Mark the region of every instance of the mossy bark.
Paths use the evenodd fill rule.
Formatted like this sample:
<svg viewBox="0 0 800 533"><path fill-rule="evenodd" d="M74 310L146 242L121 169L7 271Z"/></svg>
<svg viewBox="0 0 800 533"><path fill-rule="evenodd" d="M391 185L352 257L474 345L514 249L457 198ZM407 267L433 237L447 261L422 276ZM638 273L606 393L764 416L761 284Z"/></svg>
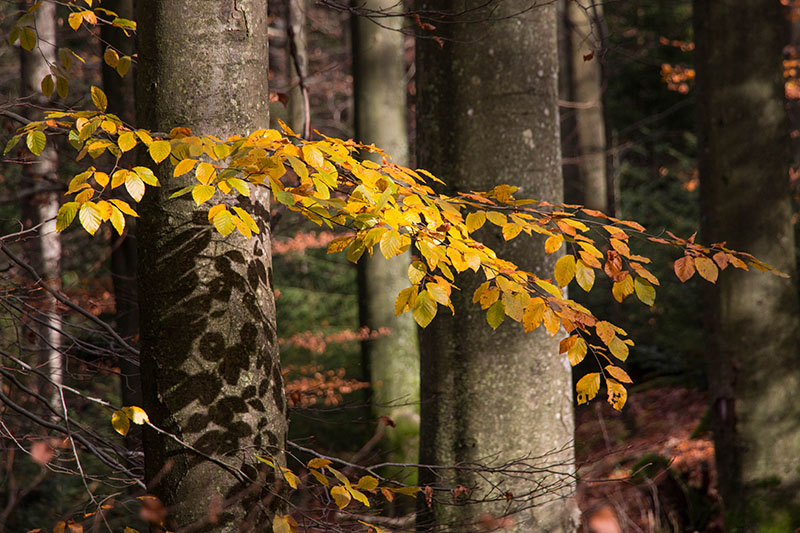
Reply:
<svg viewBox="0 0 800 533"><path fill-rule="evenodd" d="M168 506L170 529L215 518L202 531L271 531L271 516L282 500L272 492L278 487L268 470L261 476L254 455L269 456L281 463L286 431L286 406L276 336L269 225L269 195L259 190L239 203L257 219L261 233L248 241L237 234L223 238L207 223L206 208L197 209L190 199L167 200L170 194L191 180L174 178L165 164L160 173L162 187L148 191L140 207L141 218L138 230L141 360L144 402L152 421L207 454L215 456L248 476L245 481L157 433L145 431L146 473L148 488ZM142 127L165 132L178 125L192 128L195 134L209 134L220 138L268 127L268 80L267 7L266 0L138 0L139 68L137 82L137 123Z"/></svg>
<svg viewBox="0 0 800 533"><path fill-rule="evenodd" d="M390 334L363 342L364 357L369 368L374 413L392 418L396 427L387 427L384 442L390 461L402 463L416 463L418 459L419 417L419 351L417 327L410 314L395 316L394 303L397 294L409 284L408 275L409 253L386 261L383 257L363 258L359 263L359 301L361 322L372 330L389 327ZM403 17L383 18L378 21L356 16L353 20L354 92L356 138L361 142L374 144L385 150L396 164L408 164L407 114L404 52ZM402 6L393 0L369 0L358 5L366 9L400 12ZM400 473L406 482L415 483L415 475L409 470Z"/></svg>
<svg viewBox="0 0 800 533"><path fill-rule="evenodd" d="M573 398L570 364L559 353L557 341L540 328L526 336L518 324L503 324L495 332L487 325L485 314L470 301L481 276L460 278L458 291L453 291L454 316L443 310L421 336L421 463L447 466L464 465L460 470L421 470L421 483L451 487L462 485L469 490L468 499L482 503L453 505L453 500L436 503L429 514L424 506L418 529L472 531L482 515L509 516L512 531L575 531L577 524L574 499ZM449 190L486 190L503 183L522 187L516 195L558 202L563 197L557 102L557 78L556 5L545 1L532 7L529 2L512 0L485 7L479 2L420 2L418 9L469 12L468 21L441 23L436 31L445 40L442 48L433 40L417 40L417 121L419 166L430 170L449 184ZM543 277L550 277L557 255L545 256L541 242L519 239L504 244L499 232L489 228L480 237L503 257ZM467 466L485 465L496 467L513 462L517 473L473 472Z"/></svg>
<svg viewBox="0 0 800 533"><path fill-rule="evenodd" d="M787 279L756 272L742 272L729 267L708 291L707 310L709 382L720 492L723 498L728 531L786 532L800 526L800 469L797 462L800 449L800 403L795 400L800 386L800 347L795 246L788 176L790 152L781 63L783 46L788 42L787 22L779 2L768 0L698 0L694 1L700 119L699 154L704 241L713 242L726 241L731 248L747 251L791 276Z"/></svg>

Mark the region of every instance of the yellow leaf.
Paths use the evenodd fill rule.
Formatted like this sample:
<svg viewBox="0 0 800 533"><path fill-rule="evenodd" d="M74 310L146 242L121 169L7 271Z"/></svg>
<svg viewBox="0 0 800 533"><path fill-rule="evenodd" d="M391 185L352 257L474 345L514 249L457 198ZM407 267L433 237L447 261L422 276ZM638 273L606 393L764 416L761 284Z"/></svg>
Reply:
<svg viewBox="0 0 800 533"><path fill-rule="evenodd" d="M551 254L560 249L564 241L563 235L559 233L551 236L546 239L544 247L547 254Z"/></svg>
<svg viewBox="0 0 800 533"><path fill-rule="evenodd" d="M351 500L351 496L347 489L340 485L336 485L330 489L330 493L339 509L343 509L349 504Z"/></svg>
<svg viewBox="0 0 800 533"><path fill-rule="evenodd" d="M425 276L427 272L427 268L423 262L419 261L413 261L408 268L408 275L409 279L412 284L416 284L420 282Z"/></svg>
<svg viewBox="0 0 800 533"><path fill-rule="evenodd" d="M171 152L171 146L169 142L170 141L160 140L158 141L152 142L148 148L148 151L153 160L157 163L161 162L168 157Z"/></svg>
<svg viewBox="0 0 800 533"><path fill-rule="evenodd" d="M627 401L627 391L623 385L611 379L607 379L606 382L607 385L608 401L614 409L621 410Z"/></svg>
<svg viewBox="0 0 800 533"><path fill-rule="evenodd" d="M285 467L281 467L284 475L284 478L287 482L290 487L294 489L297 489L300 483L300 478L289 469Z"/></svg>
<svg viewBox="0 0 800 533"><path fill-rule="evenodd" d="M496 225L502 227L507 223L507 217L502 213L491 211L486 214L486 218L491 222Z"/></svg>
<svg viewBox="0 0 800 533"><path fill-rule="evenodd" d="M304 145L302 148L303 157L305 161L313 167L318 168L318 169L325 166L325 161L322 152L313 146L309 145Z"/></svg>
<svg viewBox="0 0 800 533"><path fill-rule="evenodd" d="M60 207L56 219L56 228L59 233L69 227L77 214L79 209L79 202L67 202Z"/></svg>
<svg viewBox="0 0 800 533"><path fill-rule="evenodd" d="M706 257L703 256L695 258L695 266L699 275L711 283L715 283L718 277L718 269L713 260Z"/></svg>
<svg viewBox="0 0 800 533"><path fill-rule="evenodd" d="M485 212L481 211L476 211L478 212L469 213L466 218L466 223L467 231L471 233L482 227L484 225L486 218Z"/></svg>
<svg viewBox="0 0 800 533"><path fill-rule="evenodd" d="M423 328L427 327L436 315L437 313L438 307L437 303L433 300L427 292L422 292L417 295L412 312L413 317L418 324Z"/></svg>
<svg viewBox="0 0 800 533"><path fill-rule="evenodd" d="M113 68L116 68L119 62L119 56L117 52L111 47L107 47L104 53L103 57L106 64Z"/></svg>
<svg viewBox="0 0 800 533"><path fill-rule="evenodd" d="M108 103L107 98L104 92L99 88L95 86L91 86L91 95L92 101L96 108L102 112L105 112Z"/></svg>
<svg viewBox="0 0 800 533"><path fill-rule="evenodd" d="M569 254L564 256L563 256L556 261L554 272L555 280L559 287L565 287L574 277L576 273L576 266L575 257Z"/></svg>
<svg viewBox="0 0 800 533"><path fill-rule="evenodd" d="M135 201L138 202L141 200L145 192L145 184L138 175L131 173L127 176L125 183L125 187L128 192Z"/></svg>
<svg viewBox="0 0 800 533"><path fill-rule="evenodd" d="M182 159L175 167L173 173L173 177L177 177L182 175L192 170L197 162L197 160L193 159Z"/></svg>
<svg viewBox="0 0 800 533"><path fill-rule="evenodd" d="M656 293L655 289L649 281L641 277L637 276L634 281L634 286L635 292L640 301L649 306L655 305L654 304Z"/></svg>
<svg viewBox="0 0 800 533"><path fill-rule="evenodd" d="M226 236L233 232L236 227L233 221L233 214L222 206L223 209L217 211L212 218L212 222L215 228L222 236Z"/></svg>
<svg viewBox="0 0 800 533"><path fill-rule="evenodd" d="M127 131L119 136L117 144L123 152L127 152L136 146L137 142L136 137L133 132Z"/></svg>
<svg viewBox="0 0 800 533"><path fill-rule="evenodd" d="M146 412L142 408L135 406L130 406L128 407L124 407L121 409L130 419L134 424L141 425L149 422L149 418Z"/></svg>
<svg viewBox="0 0 800 533"><path fill-rule="evenodd" d="M522 230L522 226L518 224L514 223L510 223L502 226L502 233L504 240L508 241L518 236Z"/></svg>
<svg viewBox="0 0 800 533"><path fill-rule="evenodd" d="M110 179L107 173L103 172L95 172L93 176L96 182L102 187L104 187L109 183Z"/></svg>
<svg viewBox="0 0 800 533"><path fill-rule="evenodd" d="M307 462L307 466L310 468L324 468L331 464L331 460L322 458L313 458Z"/></svg>
<svg viewBox="0 0 800 533"><path fill-rule="evenodd" d="M112 213L110 219L112 225L115 229L119 235L122 235L125 225L125 221L123 213L116 207L112 207Z"/></svg>
<svg viewBox="0 0 800 533"><path fill-rule="evenodd" d="M59 97L63 98L62 99L67 97L69 90L69 84L68 79L62 76L56 76L56 91Z"/></svg>
<svg viewBox="0 0 800 533"><path fill-rule="evenodd" d="M616 337L616 333L613 325L606 321L599 321L595 326L596 332L599 338L607 345L609 344L614 337Z"/></svg>
<svg viewBox="0 0 800 533"><path fill-rule="evenodd" d="M441 283L428 283L425 288L429 295L438 303L445 305L450 305L450 294L451 290L449 285L445 285Z"/></svg>
<svg viewBox="0 0 800 533"><path fill-rule="evenodd" d="M401 234L393 230L391 230L384 233L380 241L380 248L384 257L388 259L402 253L402 241Z"/></svg>
<svg viewBox="0 0 800 533"><path fill-rule="evenodd" d="M401 290L396 299L395 306L395 315L397 316L411 310L415 304L418 290L416 286L412 286L405 289Z"/></svg>
<svg viewBox="0 0 800 533"><path fill-rule="evenodd" d="M196 185L192 190L192 196L197 206L201 205L205 202L209 200L214 194L217 189L213 186L204 184L202 185Z"/></svg>
<svg viewBox="0 0 800 533"><path fill-rule="evenodd" d="M553 310L546 306L544 310L543 322L546 330L551 336L555 336L558 332L561 326L561 321L560 317L553 312Z"/></svg>
<svg viewBox="0 0 800 533"><path fill-rule="evenodd" d="M96 203L96 207L103 221L108 221L112 214L113 208L111 204L106 201L102 200Z"/></svg>
<svg viewBox="0 0 800 533"><path fill-rule="evenodd" d="M567 353L568 359L571 365L574 366L578 365L585 357L587 353L587 345L584 339L578 338L574 344L570 347Z"/></svg>
<svg viewBox="0 0 800 533"><path fill-rule="evenodd" d="M351 486L346 487L348 491L352 496L352 497L367 507L371 507L368 498L363 493L356 489Z"/></svg>
<svg viewBox="0 0 800 533"><path fill-rule="evenodd" d="M360 478L358 484L357 482L356 488L363 490L367 490L371 491L377 488L379 483L376 477L369 476L364 476Z"/></svg>
<svg viewBox="0 0 800 533"><path fill-rule="evenodd" d="M138 217L138 214L131 208L127 202L121 200L115 199L111 199L110 202L116 206L123 213L130 216Z"/></svg>
<svg viewBox="0 0 800 533"><path fill-rule="evenodd" d="M115 69L120 77L124 77L130 69L131 61L131 56L121 56Z"/></svg>
<svg viewBox="0 0 800 533"><path fill-rule="evenodd" d="M215 168L210 164L206 162L201 162L197 167L195 171L196 178L201 184L205 185L209 185L213 180L216 174Z"/></svg>
<svg viewBox="0 0 800 533"><path fill-rule="evenodd" d="M112 415L112 426L117 432L123 436L126 436L129 430L130 426L130 420L123 410L116 410Z"/></svg>
<svg viewBox="0 0 800 533"><path fill-rule="evenodd" d="M289 515L275 515L273 519L272 528L273 533L297 533L297 524L295 520Z"/></svg>
<svg viewBox="0 0 800 533"><path fill-rule="evenodd" d="M613 365L607 365L604 370L615 379L620 382L627 383L632 383L632 381L628 374L621 368L617 366Z"/></svg>
<svg viewBox="0 0 800 533"><path fill-rule="evenodd" d="M252 233L250 229L241 219L236 216L231 216L231 220L238 231L244 236L248 239L252 237Z"/></svg>
<svg viewBox="0 0 800 533"><path fill-rule="evenodd" d="M630 250L628 246L623 242L613 237L610 239L610 243L613 249L621 255L625 257L630 257Z"/></svg>
<svg viewBox="0 0 800 533"><path fill-rule="evenodd" d="M616 335L608 344L609 349L613 355L622 361L626 360L629 354L629 349L627 344L618 337Z"/></svg>
<svg viewBox="0 0 800 533"><path fill-rule="evenodd" d="M526 307L523 316L523 326L526 333L531 331L539 327L543 321L545 305L543 300L538 297L533 297Z"/></svg>
<svg viewBox="0 0 800 533"><path fill-rule="evenodd" d="M577 400L579 405L592 400L598 393L600 386L600 373L591 373L582 377L576 384Z"/></svg>
<svg viewBox="0 0 800 533"><path fill-rule="evenodd" d="M615 282L612 287L612 293L614 297L618 302L622 302L626 297L634 292L634 282L632 277L629 273L623 280Z"/></svg>
<svg viewBox="0 0 800 533"><path fill-rule="evenodd" d="M344 250L353 242L354 238L353 236L343 236L335 239L329 243L327 249L327 254L336 253L340 252Z"/></svg>
<svg viewBox="0 0 800 533"><path fill-rule="evenodd" d="M321 484L326 487L330 487L330 482L326 476L319 471L314 469L310 469L309 471L312 476Z"/></svg>
<svg viewBox="0 0 800 533"><path fill-rule="evenodd" d="M308 171L307 165L297 158L293 156L288 156L287 158L289 161L292 168L301 180L307 180L309 176Z"/></svg>
<svg viewBox="0 0 800 533"><path fill-rule="evenodd" d="M231 207L233 210L249 229L253 234L259 234L260 232L258 225L249 213L240 208L236 206Z"/></svg>
<svg viewBox="0 0 800 533"><path fill-rule="evenodd" d="M595 281L595 271L582 260L578 260L576 263L576 272L575 276L577 284L586 292L592 291L591 290Z"/></svg>
<svg viewBox="0 0 800 533"><path fill-rule="evenodd" d="M102 218L100 213L95 204L91 202L86 202L81 205L79 212L79 219L83 227L90 235L94 235L102 222Z"/></svg>
<svg viewBox="0 0 800 533"><path fill-rule="evenodd" d="M26 137L26 144L28 148L34 155L39 156L43 151L46 145L46 139L45 135L42 131L38 130L33 130L28 133Z"/></svg>

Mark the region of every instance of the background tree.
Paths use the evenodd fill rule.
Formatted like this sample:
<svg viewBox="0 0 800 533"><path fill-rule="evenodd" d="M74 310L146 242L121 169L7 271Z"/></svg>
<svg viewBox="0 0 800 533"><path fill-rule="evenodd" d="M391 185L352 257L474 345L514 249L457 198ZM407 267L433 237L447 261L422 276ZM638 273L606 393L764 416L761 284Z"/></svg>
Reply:
<svg viewBox="0 0 800 533"><path fill-rule="evenodd" d="M707 312L709 376L713 427L720 489L724 501L727 527L731 531L787 531L800 524L800 473L797 468L797 451L800 447L800 403L789 400L800 387L800 320L798 313L794 235L788 177L790 149L784 99L782 49L788 41L787 22L779 2L753 0L745 2L696 0L694 17L697 48L698 93L700 117L699 155L704 238L710 242L726 240L730 246L749 251L792 277L782 278L738 271L721 273L717 285L708 291ZM754 38L742 41L744 31Z"/></svg>
<svg viewBox="0 0 800 533"><path fill-rule="evenodd" d="M417 327L410 314L395 316L395 297L408 283L409 253L387 262L381 257L364 257L359 263L359 307L362 324L374 331L389 327L390 334L365 341L362 346L372 385L372 402L376 414L390 417L396 427L386 427L385 444L391 461L401 463L416 463L418 459L419 415L419 349ZM398 16L373 18L356 16L353 20L355 137L362 142L382 147L395 163L407 166L409 157L408 142L404 47L403 18ZM402 12L402 6L392 0L371 0L358 7L384 13L396 14ZM380 164L380 156L373 154L371 158Z"/></svg>
<svg viewBox="0 0 800 533"><path fill-rule="evenodd" d="M150 192L142 207L138 231L143 393L145 408L154 421L204 453L226 458L228 469L206 460L161 434L149 431L145 435L146 475L150 489L168 506L172 520L181 525L208 520L210 507L223 506L216 526L206 525L204 530L235 531L270 523L267 517L282 501L269 492L273 484L253 467L255 453L281 460L286 430L286 409L274 322L269 221L269 198L265 192L252 192L250 209L262 232L251 239L216 234L189 198L166 200L183 182L168 177L161 188ZM268 127L267 14L266 0L242 2L183 0L142 0L138 1L139 51L137 124L166 132L178 125L221 138Z"/></svg>
<svg viewBox="0 0 800 533"><path fill-rule="evenodd" d="M56 287L61 285L61 237L56 230L55 217L60 206L58 163L58 153L52 143L44 149L40 156L24 166L25 188L29 191L23 201L23 224L29 228L38 227L39 239L30 240L27 247L28 259L46 281ZM54 91L54 80L50 74L52 65L56 65L56 4L43 3L32 14L38 38L35 42L35 50L21 50L21 94L30 95L37 107L44 107ZM45 295L40 307L41 323L31 325L37 332L35 340L41 361L47 363L49 378L58 385L63 382L64 364L60 348L62 340L56 300L51 295ZM53 409L62 410L59 391L53 387L50 392ZM41 119L42 112L32 106L26 113L29 119ZM26 10L34 4L22 1L19 6ZM49 79L50 87L42 82ZM39 365L39 360L31 363Z"/></svg>
<svg viewBox="0 0 800 533"><path fill-rule="evenodd" d="M436 505L428 519L466 531L486 512L497 517L537 504L511 519L517 531L574 531L577 526L574 501L573 410L571 370L567 361L559 355L559 342L542 329L527 334L507 323L492 332L484 316L473 309L472 294L482 280L465 274L452 295L456 316L441 313L421 334L421 463L445 465L522 460L522 470L544 454L546 463L562 465L545 474L530 468L528 476L484 475L465 470L436 478L423 469L420 482L468 489L470 501L487 501L481 505ZM470 14L457 22L450 20L436 28L444 46L430 39L417 41L417 163L447 181L450 193L456 190L487 190L500 183L518 184L525 196L559 201L563 196L557 102L557 76L558 70L556 5L550 2L532 7L528 2L510 1L484 8L478 3L437 2L434 9L454 13L463 8ZM495 228L482 232L483 241L527 270L547 276L559 255L546 255L537 245L505 244ZM549 493L532 502L530 490L538 483Z"/></svg>

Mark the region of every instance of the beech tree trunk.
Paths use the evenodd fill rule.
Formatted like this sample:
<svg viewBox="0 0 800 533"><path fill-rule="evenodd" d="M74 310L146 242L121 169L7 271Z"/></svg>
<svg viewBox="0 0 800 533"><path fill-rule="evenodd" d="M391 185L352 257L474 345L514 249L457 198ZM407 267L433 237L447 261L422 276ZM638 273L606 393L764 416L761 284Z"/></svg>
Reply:
<svg viewBox="0 0 800 533"><path fill-rule="evenodd" d="M512 467L528 474L476 473L466 469L419 473L423 484L467 488L468 499L485 503L453 505L453 500L434 505L432 512L418 521L419 530L432 526L472 532L481 516L508 516L513 531L569 532L577 528L577 508L574 501L573 393L570 364L558 351L559 338L552 338L541 328L526 336L518 324L503 324L493 333L481 311L472 305L472 295L483 276L462 277L452 297L455 317L443 310L421 334L421 463L449 466L480 463L496 467L512 461L520 461ZM522 0L511 0L486 7L480 2L450 1L420 2L418 8L469 13L469 23L441 23L436 30L445 41L442 48L433 40L417 40L418 146L419 165L447 181L450 191L487 190L501 183L521 186L517 196L560 202L563 196L557 101L558 91L557 19L555 2L541 2L534 7ZM534 273L549 278L558 255L545 256L541 241L504 243L498 231L487 229L480 237L501 256ZM549 467L548 473L531 467Z"/></svg>
<svg viewBox="0 0 800 533"><path fill-rule="evenodd" d="M304 134L305 123L306 103L300 84L301 75L305 81L308 74L308 60L306 27L307 7L307 0L288 0L287 7L287 70L289 77L288 124L296 133Z"/></svg>
<svg viewBox="0 0 800 533"><path fill-rule="evenodd" d="M601 44L598 40L599 19L602 15L602 5L592 0L583 2L569 1L563 7L562 66L562 95L567 102L564 111L568 119L561 124L575 128L566 132L572 141L566 145L574 147L565 171L570 178L578 180L576 184L566 184L567 188L579 189L575 201L594 209L607 211L608 197L606 170L606 135L602 101L602 70L600 62Z"/></svg>
<svg viewBox="0 0 800 533"><path fill-rule="evenodd" d="M35 247L28 252L33 256L29 258L45 282L56 288L61 288L61 238L56 229L56 220L61 198L57 185L60 180L58 173L58 154L52 141L38 157L34 158L30 165L23 165L23 173L29 186L37 190L24 201L26 225L33 226L41 224ZM48 105L40 89L43 78L50 74L50 65L56 63L56 5L45 1L34 13L34 23L38 39L36 48L30 52L21 50L21 62L22 95L31 96L35 105ZM58 385L63 382L63 358L60 345L62 341L56 300L48 295L41 310L45 324L41 328L41 338L37 341L41 349L42 358L47 364L49 378ZM58 412L62 411L60 392L56 389L49 389L52 407ZM41 112L31 108L25 112L31 120L42 120ZM26 11L34 3L22 1L19 6Z"/></svg>
<svg viewBox="0 0 800 533"><path fill-rule="evenodd" d="M747 251L792 277L787 279L757 272L745 272L731 268L721 273L716 286L709 288L707 307L709 382L719 484L725 507L726 524L729 531L789 532L800 525L800 470L797 465L800 448L800 403L795 400L800 386L800 323L795 264L796 258L788 175L790 152L782 73L782 50L788 39L788 22L779 3L771 0L696 0L694 6L700 120L699 153L704 240L710 242L726 241L731 248Z"/></svg>
<svg viewBox="0 0 800 533"><path fill-rule="evenodd" d="M370 373L373 409L376 414L390 417L396 427L387 427L384 442L390 461L401 463L416 463L418 459L419 431L419 349L417 327L410 313L395 317L394 304L397 294L409 284L408 271L411 257L408 253L387 261L382 257L363 257L359 263L359 300L361 323L374 331L389 327L388 335L365 341L362 346ZM385 150L395 163L405 166L408 162L408 141L404 50L403 17L381 18L379 24L367 17L353 17L354 91L356 138L361 142L374 144ZM368 9L402 13L402 5L393 0L370 0L358 6ZM407 471L402 473L406 482L415 482ZM380 158L373 155L373 160L380 163Z"/></svg>
<svg viewBox="0 0 800 533"><path fill-rule="evenodd" d="M253 190L250 200L240 202L257 220L261 233L248 240L237 234L223 238L208 224L206 209L197 209L190 198L168 200L169 195L192 180L171 178L171 168L160 173L161 188L148 190L140 209L141 219L138 227L141 330L141 365L145 408L153 422L204 452L241 471L243 480L152 430L145 430L146 476L148 488L168 506L170 529L200 522L202 531L271 531L271 516L283 501L273 493L276 486L270 470L260 472L255 454L282 462L286 428L286 404L278 354L272 277L268 196L263 189ZM209 134L220 138L268 127L268 56L266 0L138 0L139 69L137 75L137 123L142 127L168 132L175 126L191 127L194 134Z"/></svg>

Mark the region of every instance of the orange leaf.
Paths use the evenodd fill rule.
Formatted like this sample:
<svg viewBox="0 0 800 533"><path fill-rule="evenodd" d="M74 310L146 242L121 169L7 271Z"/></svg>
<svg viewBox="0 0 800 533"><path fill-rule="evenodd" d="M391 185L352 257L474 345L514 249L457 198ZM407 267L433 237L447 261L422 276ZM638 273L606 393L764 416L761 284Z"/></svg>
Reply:
<svg viewBox="0 0 800 533"><path fill-rule="evenodd" d="M685 282L693 276L695 272L694 258L687 255L675 261L673 268L676 275L681 282Z"/></svg>

